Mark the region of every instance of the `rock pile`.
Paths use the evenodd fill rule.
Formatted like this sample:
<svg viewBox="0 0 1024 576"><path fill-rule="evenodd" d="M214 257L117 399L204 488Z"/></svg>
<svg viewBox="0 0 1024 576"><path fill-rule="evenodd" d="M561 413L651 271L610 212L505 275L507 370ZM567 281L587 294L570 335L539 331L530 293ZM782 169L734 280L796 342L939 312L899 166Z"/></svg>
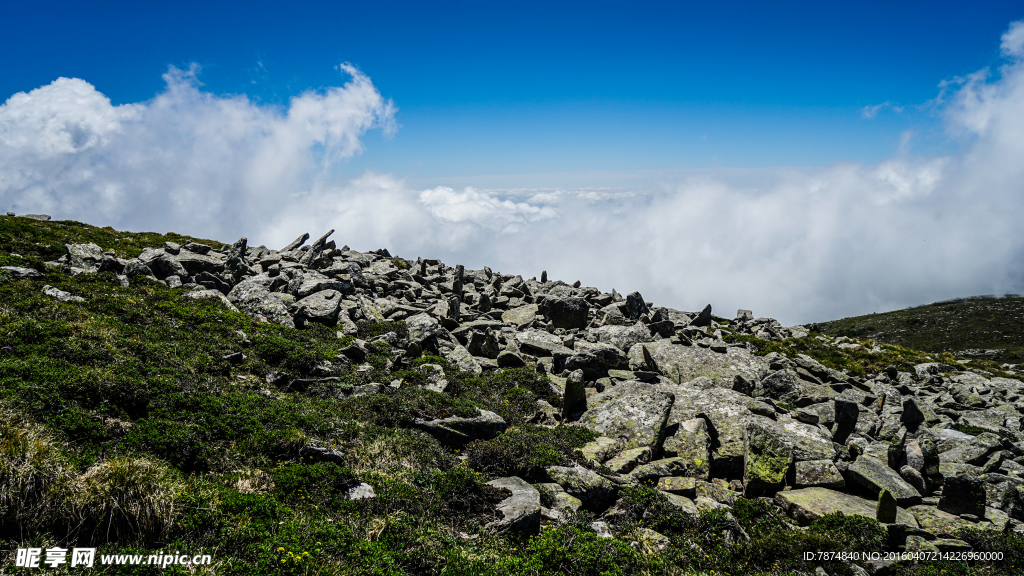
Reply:
<svg viewBox="0 0 1024 576"><path fill-rule="evenodd" d="M92 244L68 245L65 257L47 264L77 273L113 271L126 283L141 277L189 289L188 298L212 298L261 320L299 328L312 321L336 327L340 335L355 334L359 321L405 321L409 336L382 335L397 353L395 363L429 350L468 372L527 366L547 375L563 402L559 409L539 400L535 421L540 424L584 426L601 435L582 450L590 466L548 468L545 478L495 480L513 494L499 506L503 518L493 523L492 530L536 531L542 518L557 519L568 510L586 509L613 520L621 487L639 482L655 486L673 504L691 514L710 509L729 509L739 496L770 499L800 525L835 510L885 520L894 545L924 550L953 548L962 544L948 538L961 525L996 530L1024 529L1023 384L1017 380L938 363L918 364L911 373L891 368L863 378L826 367L808 356L756 355L748 344L728 342L731 333L775 341L809 336L804 326L785 327L741 309L733 320L714 315L710 305L696 313L655 306L636 292L625 296L575 284L498 273L489 269L469 270L430 259L404 260L381 250L365 253L334 245L329 232L308 245L308 233L279 250L248 246L245 237L222 250L191 242L146 249L137 258L122 260ZM501 433L506 424L495 414L486 411L478 417L416 422L417 426L453 447ZM375 344L358 340L343 353L350 362L360 363ZM848 338L817 337L826 345L842 349L862 346ZM446 383L441 373L428 385L443 393ZM357 393L375 393L383 384L362 387Z"/></svg>

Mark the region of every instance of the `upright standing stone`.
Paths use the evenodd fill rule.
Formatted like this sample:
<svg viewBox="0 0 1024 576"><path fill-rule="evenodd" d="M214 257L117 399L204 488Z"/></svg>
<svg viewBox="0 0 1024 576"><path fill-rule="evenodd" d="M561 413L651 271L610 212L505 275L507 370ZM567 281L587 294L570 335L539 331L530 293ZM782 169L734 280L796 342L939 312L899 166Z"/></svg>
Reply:
<svg viewBox="0 0 1024 576"><path fill-rule="evenodd" d="M793 460L793 446L783 435L783 430L768 423L753 419L744 427L744 476L745 496L750 498L777 491L784 483Z"/></svg>
<svg viewBox="0 0 1024 576"><path fill-rule="evenodd" d="M450 310L452 319L456 321L460 321L460 309L463 296L463 284L464 266L460 264L455 267L454 292L454 297L452 301Z"/></svg>
<svg viewBox="0 0 1024 576"><path fill-rule="evenodd" d="M876 513L876 520L879 522L889 524L896 522L897 514L897 502L891 493L888 490L884 489L879 492Z"/></svg>
<svg viewBox="0 0 1024 576"><path fill-rule="evenodd" d="M700 327L710 326L712 322L712 308L709 303L690 323L690 325Z"/></svg>
<svg viewBox="0 0 1024 576"><path fill-rule="evenodd" d="M837 398L834 402L835 404L835 424L833 428L833 441L840 444L844 444L850 435L855 431L857 422L859 415L859 406L854 402Z"/></svg>
<svg viewBox="0 0 1024 576"><path fill-rule="evenodd" d="M563 399L562 415L564 420L568 420L576 414L587 410L587 402L586 393L584 385L584 374L582 370L574 370L567 379Z"/></svg>
<svg viewBox="0 0 1024 576"><path fill-rule="evenodd" d="M634 322L638 320L640 316L650 312L642 296L639 292L633 292L626 297L625 309L623 313L630 321Z"/></svg>
<svg viewBox="0 0 1024 576"><path fill-rule="evenodd" d="M548 277L547 272L548 271L544 270L541 275L541 283L545 283L548 281Z"/></svg>

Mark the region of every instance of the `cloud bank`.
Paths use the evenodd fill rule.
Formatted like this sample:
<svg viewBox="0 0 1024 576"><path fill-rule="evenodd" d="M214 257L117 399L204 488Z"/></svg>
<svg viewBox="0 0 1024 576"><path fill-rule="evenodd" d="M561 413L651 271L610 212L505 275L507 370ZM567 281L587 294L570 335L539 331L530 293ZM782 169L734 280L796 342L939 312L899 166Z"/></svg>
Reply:
<svg viewBox="0 0 1024 576"><path fill-rule="evenodd" d="M930 107L939 115L960 152L941 157L912 157L903 145L894 157L876 165L842 164L821 168L675 173L640 188L595 188L489 189L485 187L412 189L398 176L369 172L353 177L339 177L340 161L362 151L361 137L369 130L395 131L395 107L355 67L340 67L351 79L341 87L301 94L280 108L257 104L245 97L203 93L195 69L168 71L165 90L150 101L116 107L84 80L62 78L30 92L13 95L0 109L0 208L129 229L170 230L229 241L242 235L275 248L302 233L337 228L336 240L362 250L384 247L405 257L425 256L532 277L544 269L554 278L623 291L639 290L658 304L693 310L709 302L724 316L742 306L791 324L904 307L957 296L1024 292L1024 124L1024 22L1014 22L1002 38L1003 66L944 83Z"/></svg>

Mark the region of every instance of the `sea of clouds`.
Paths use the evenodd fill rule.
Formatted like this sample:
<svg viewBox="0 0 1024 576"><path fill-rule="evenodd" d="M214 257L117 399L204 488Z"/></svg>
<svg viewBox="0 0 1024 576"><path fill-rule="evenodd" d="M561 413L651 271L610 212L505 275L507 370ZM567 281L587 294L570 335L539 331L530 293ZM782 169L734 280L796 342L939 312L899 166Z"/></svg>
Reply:
<svg viewBox="0 0 1024 576"><path fill-rule="evenodd" d="M940 84L936 98L925 105L938 116L959 151L943 157L919 157L902 150L880 164L838 164L821 168L696 172L654 179L641 188L553 187L504 189L478 187L413 189L398 175L369 171L357 176L339 174L340 161L361 152L363 135L369 130L396 131L396 106L381 95L366 75L348 64L339 68L351 79L341 87L303 93L282 106L260 104L242 95L217 95L202 91L196 68L168 70L165 90L147 102L116 106L85 80L62 78L27 93L14 94L0 108L0 209L49 215L128 230L174 231L228 242L245 235L251 243L279 247L307 230L315 236L332 227L336 240L363 251L383 247L402 257L439 257L449 263L533 276L546 268L551 277L624 292L638 290L655 303L692 311L709 302L726 317L742 306L791 324L899 308L959 296L1024 292L1024 21L1013 22L1001 40L1002 66ZM883 106L865 108L865 118L874 115Z"/></svg>

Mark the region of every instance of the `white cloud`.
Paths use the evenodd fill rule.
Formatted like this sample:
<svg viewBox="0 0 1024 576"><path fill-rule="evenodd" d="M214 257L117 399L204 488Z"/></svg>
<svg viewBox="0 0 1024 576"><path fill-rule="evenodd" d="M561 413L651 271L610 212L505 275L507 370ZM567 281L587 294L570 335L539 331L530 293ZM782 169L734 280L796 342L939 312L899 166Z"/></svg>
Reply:
<svg viewBox="0 0 1024 576"><path fill-rule="evenodd" d="M1018 21L1012 23L1007 31L1003 35L1001 39L1001 51L1004 56L1012 58L1019 58L1024 57L1024 21Z"/></svg>
<svg viewBox="0 0 1024 576"><path fill-rule="evenodd" d="M369 129L395 130L395 105L383 98L365 75L346 63L339 68L352 78L343 86L294 96L285 109L258 105L244 96L218 96L201 91L195 66L186 71L172 68L164 76L166 89L149 102L117 107L84 80L61 78L47 86L11 97L0 109L0 200L8 209L45 211L59 217L132 228L192 230L208 233L238 233L240 228L259 228L274 220L276 210L296 189L307 189L326 175L332 163L361 152L360 136Z"/></svg>
<svg viewBox="0 0 1024 576"><path fill-rule="evenodd" d="M406 257L439 257L449 262L532 276L546 268L552 277L625 292L638 290L657 303L692 310L710 302L724 316L741 307L791 323L832 318L974 294L1024 290L1024 237L1018 231L1024 216L1024 24L1014 23L1001 41L1007 61L996 76L984 70L946 85L931 106L962 145L960 151L943 157L913 157L908 151L909 131L894 158L873 165L845 164L809 169L786 168L626 174L598 173L587 184L567 185L584 177L554 174L546 186L499 188L493 180L460 189L442 185L413 187L391 175L369 172L349 180L336 176L337 161L362 151L361 136L369 129L395 130L394 108L358 70L343 68L353 79L343 87L297 96L284 109L259 105L242 96L217 96L201 91L195 71L170 70L165 91L149 102L116 108L84 81L66 79L11 99L0 108L0 200L8 210L49 212L54 216L131 229L172 230L229 241L245 234L254 242L278 247L301 233L337 229L335 240L365 250L383 247Z"/></svg>

